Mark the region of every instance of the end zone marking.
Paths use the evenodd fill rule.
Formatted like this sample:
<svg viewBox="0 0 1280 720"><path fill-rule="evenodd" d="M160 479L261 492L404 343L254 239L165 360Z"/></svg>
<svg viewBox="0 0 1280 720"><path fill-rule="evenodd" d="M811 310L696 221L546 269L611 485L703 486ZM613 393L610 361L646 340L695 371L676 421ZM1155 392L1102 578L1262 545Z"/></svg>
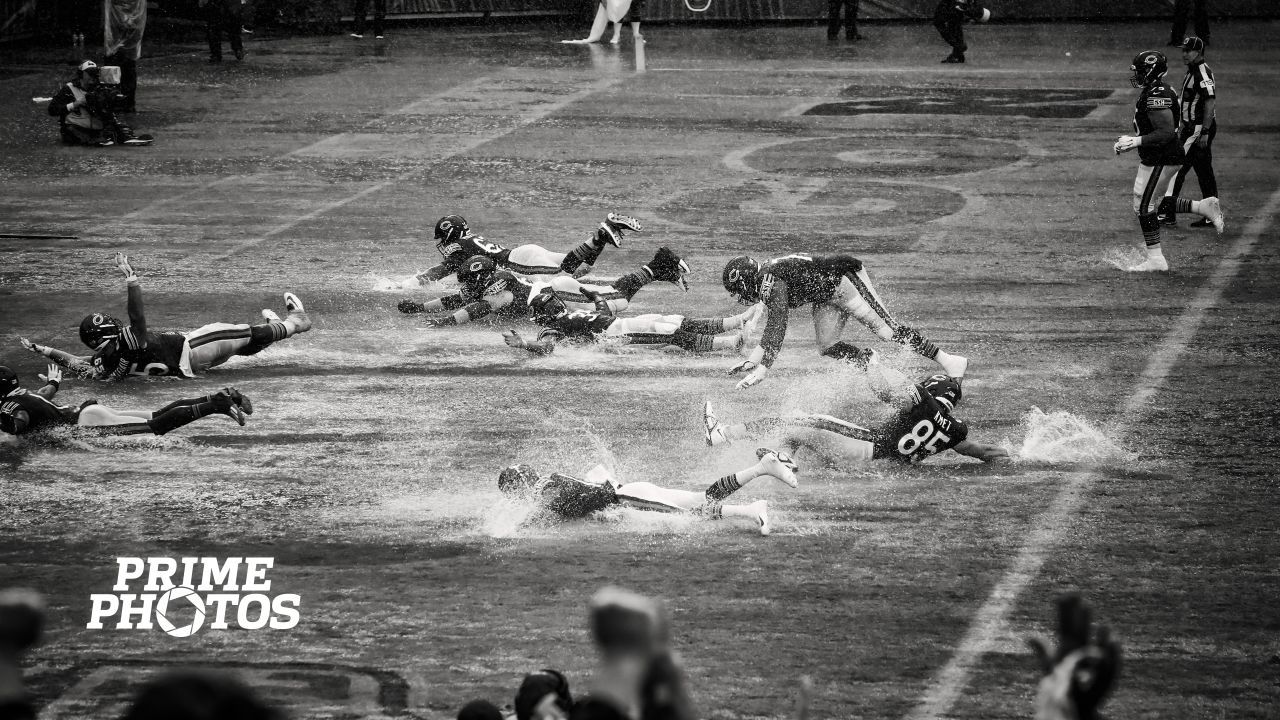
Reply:
<svg viewBox="0 0 1280 720"><path fill-rule="evenodd" d="M948 714L967 686L970 674L983 655L993 651L1004 634L1008 616L1017 599L1036 576L1082 505L1097 476L1096 472L1074 474L1058 494L1047 511L1037 519L1029 536L1008 570L976 613L969 629L949 660L936 675L917 706L906 716L910 720L936 720ZM1244 259L1252 250L1280 207L1280 191L1278 187L1260 209L1154 351L1133 392L1126 400L1115 425L1119 435L1125 435L1163 384L1200 329L1207 311L1216 305L1226 287L1235 277Z"/></svg>

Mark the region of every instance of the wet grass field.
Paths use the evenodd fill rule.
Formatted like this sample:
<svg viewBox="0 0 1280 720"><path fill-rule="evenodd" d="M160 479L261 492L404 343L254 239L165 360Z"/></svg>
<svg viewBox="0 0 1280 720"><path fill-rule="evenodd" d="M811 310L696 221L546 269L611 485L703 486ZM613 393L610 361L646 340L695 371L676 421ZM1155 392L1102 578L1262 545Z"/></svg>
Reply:
<svg viewBox="0 0 1280 720"><path fill-rule="evenodd" d="M701 714L712 719L790 717L797 677L813 676L818 717L1030 717L1035 675L1023 638L1048 631L1053 594L1078 587L1125 647L1124 675L1109 708L1114 717L1273 718L1280 693L1274 373L1280 342L1276 313L1280 137L1276 24L1236 22L1215 31L1209 58L1220 84L1215 162L1229 226L1223 238L1186 225L1164 233L1171 273L1135 276L1119 270L1142 244L1129 201L1136 159L1110 147L1130 126L1129 58L1166 38L1163 24L1014 25L974 28L968 65L937 65L945 49L929 26L868 26L864 43L827 46L819 28L647 28L643 73L628 32L620 48L560 46L564 29L540 25L399 29L381 46L344 37L251 39L247 62L208 66L198 45L174 46L141 61L136 129L157 136L151 148L68 149L35 97L52 95L67 66L20 64L30 72L0 78L0 233L77 235L77 240L0 240L0 359L33 382L43 366L17 339L75 349L77 323L90 311L124 315L124 289L110 260L117 249L135 258L152 327L187 330L213 321L248 322L290 290L306 300L315 329L194 380L154 379L111 385L66 382L63 399L148 409L234 383L257 408L245 429L217 416L161 438L98 439L64 432L0 448L0 586L31 585L49 594L52 625L27 674L48 718L105 717L143 679L170 665L232 667L298 718L449 717L474 696L508 703L523 672L556 666L584 691L592 664L585 603L597 587L612 582L665 599ZM766 539L745 524L621 512L577 524L551 524L497 493L496 472L514 461L577 474L604 462L622 478L696 489L754 460L753 446L707 449L699 432L704 398L732 419L809 409L873 423L883 415L861 375L817 356L806 311L794 312L785 350L764 385L735 392L732 354L696 356L622 348L567 348L540 359L502 345L503 323L434 330L394 309L403 297L427 298L449 288L384 289L437 261L430 229L439 216L458 212L491 241L569 249L611 210L640 217L646 229L602 256L597 276L623 275L669 244L693 266L691 293L661 283L641 291L631 311L713 316L738 312L719 285L723 262L737 253L849 252L865 260L892 311L971 363L959 412L975 439L1008 445L1019 461L990 467L949 454L919 467L828 468L803 455L800 490L758 481L740 496L768 499L776 528ZM273 591L300 594L302 622L293 630L207 630L183 640L155 631L87 630L90 594L111 592L117 556L273 556ZM994 593L1006 604L958 683L943 673ZM933 367L851 325L845 339L878 348L892 367L919 374Z"/></svg>

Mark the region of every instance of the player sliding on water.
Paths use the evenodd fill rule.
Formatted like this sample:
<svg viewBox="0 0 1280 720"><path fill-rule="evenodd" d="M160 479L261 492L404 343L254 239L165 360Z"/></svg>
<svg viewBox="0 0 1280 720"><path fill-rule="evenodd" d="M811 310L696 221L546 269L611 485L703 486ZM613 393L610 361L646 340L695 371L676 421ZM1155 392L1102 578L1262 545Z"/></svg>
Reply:
<svg viewBox="0 0 1280 720"><path fill-rule="evenodd" d="M445 312L450 314L429 319L426 324L436 327L468 323L496 313L506 318L523 318L531 315L531 300L548 287L572 310L594 310L602 300L613 314L625 310L634 296L641 288L654 281L672 282L684 286L684 276L689 270L687 264L667 247L661 247L650 262L636 271L613 281L587 284L567 276L527 278L507 270L498 270L493 260L484 256L473 256L457 272L461 292L422 303L410 300L401 301L398 308L404 313Z"/></svg>
<svg viewBox="0 0 1280 720"><path fill-rule="evenodd" d="M245 415L253 413L253 407L248 398L230 386L210 395L175 401L155 411L131 410L116 410L89 399L77 408L56 404L53 399L59 388L62 376L59 366L50 364L44 387L32 392L23 389L16 374L8 367L0 366L0 430L14 437L57 426L74 426L94 429L98 434L117 435L149 434L162 435L209 415L220 414L229 416L241 426L245 426Z"/></svg>
<svg viewBox="0 0 1280 720"><path fill-rule="evenodd" d="M133 375L164 375L191 378L197 373L222 364L232 357L254 355L274 343L310 329L312 323L298 297L291 293L283 294L288 317L282 320L272 309L261 310L266 322L257 325L212 323L186 333L168 331L155 333L147 328L138 278L126 254L116 253L116 265L127 282L129 325L103 312L85 316L80 326L80 338L85 345L94 351L93 356L80 356L20 339L23 346L86 378L101 380L117 380Z"/></svg>
<svg viewBox="0 0 1280 720"><path fill-rule="evenodd" d="M541 508L567 519L582 518L613 506L623 506L641 510L670 513L692 514L709 519L736 517L756 521L762 536L771 532L766 501L761 500L747 505L723 504L724 499L759 477L772 477L794 488L798 486L798 467L788 455L761 447L756 451L759 462L750 467L719 479L701 492L666 488L647 482L617 483L602 466L592 470L585 480L558 473L542 480L531 466L523 464L505 468L498 477L499 488L506 495L531 499Z"/></svg>
<svg viewBox="0 0 1280 720"><path fill-rule="evenodd" d="M891 393L886 386L876 390L880 398L896 407L897 411L892 418L875 429L869 429L829 415L813 414L788 417L766 417L739 424L724 423L716 416L709 402L704 404L705 437L707 444L713 446L763 435L781 435L792 452L804 447L811 448L833 465L842 466L883 459L914 463L949 449L988 462L1008 458L1008 453L1002 448L969 440L967 424L951 415L963 395L959 380L943 375L934 375L898 394Z"/></svg>
<svg viewBox="0 0 1280 720"><path fill-rule="evenodd" d="M679 315L649 314L617 319L603 300L597 302L597 312L570 311L552 288L545 288L529 302L536 323L545 327L534 341L525 340L513 329L503 334L506 345L543 355L550 354L559 342L595 343L600 342L630 345L672 346L697 353L741 349L746 341L746 326L753 321L759 309L755 307L739 315L726 318L692 319ZM737 330L728 335L720 334Z"/></svg>
<svg viewBox="0 0 1280 720"><path fill-rule="evenodd" d="M822 355L866 365L874 358L874 350L859 348L838 339L851 315L881 338L907 344L920 355L936 361L949 376L962 378L967 368L968 359L944 352L917 331L894 320L877 294L860 260L846 255L820 256L793 254L762 263L745 255L728 261L723 274L723 284L727 291L744 304L765 303L769 314L759 345L748 359L733 368L730 373L750 372L737 386L740 390L762 382L780 351L786 334L790 309L812 304L817 344Z"/></svg>
<svg viewBox="0 0 1280 720"><path fill-rule="evenodd" d="M626 230L641 232L641 225L631 217L609 213L588 241L582 243L567 253L554 252L535 244L527 244L508 249L471 232L465 219L458 215L451 215L441 218L435 226L434 235L437 249L443 257L443 262L415 276L415 280L420 284L438 281L455 274L474 256L479 255L492 259L498 267L526 275L555 275L563 272L579 278L589 272L606 245L620 246Z"/></svg>

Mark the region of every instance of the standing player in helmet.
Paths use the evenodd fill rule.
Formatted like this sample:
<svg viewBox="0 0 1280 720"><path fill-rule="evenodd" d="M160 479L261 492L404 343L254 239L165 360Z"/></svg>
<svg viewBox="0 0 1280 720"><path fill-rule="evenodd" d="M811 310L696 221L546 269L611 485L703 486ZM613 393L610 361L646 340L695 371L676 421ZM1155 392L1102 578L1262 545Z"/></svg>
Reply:
<svg viewBox="0 0 1280 720"><path fill-rule="evenodd" d="M704 404L705 441L712 446L762 435L781 435L792 452L804 447L811 448L831 463L840 466L884 459L915 463L950 449L958 453L989 462L1009 457L1005 449L969 440L967 424L951 415L962 396L961 384L957 379L942 375L934 375L912 386L904 393L893 393L886 387L877 391L881 399L897 407L894 416L874 430L828 415L816 414L787 417L767 417L739 424L727 424L718 419L709 402Z"/></svg>
<svg viewBox="0 0 1280 720"><path fill-rule="evenodd" d="M649 482L617 483L601 468L592 471L585 480L557 472L543 480L531 466L524 464L511 466L501 471L498 480L499 489L508 496L529 498L546 510L567 519L582 518L613 506L622 506L648 511L683 514L688 513L711 519L738 517L756 521L762 535L769 535L771 530L766 501L761 500L747 505L732 505L722 503L732 494L757 478L772 477L794 488L798 486L798 467L788 455L760 447L756 452L759 460L755 465L718 479L702 492L665 488Z"/></svg>
<svg viewBox="0 0 1280 720"><path fill-rule="evenodd" d="M614 317L604 301L598 302L598 312L570 311L554 290L546 287L530 301L534 321L544 327L535 341L527 341L512 329L503 334L506 345L542 355L551 354L558 342L607 342L630 345L673 346L696 353L741 349L745 342L745 326L753 320L759 309L755 307L739 315L726 318L692 319L679 315L648 314L624 318ZM742 329L729 335L720 334Z"/></svg>
<svg viewBox="0 0 1280 720"><path fill-rule="evenodd" d="M610 282L584 284L569 276L539 277L528 278L507 270L498 270L493 260L485 256L473 256L457 272L461 292L422 303L410 300L401 301L398 308L404 313L445 312L449 314L427 320L430 326L444 326L462 324L480 319L496 312L507 318L525 318L531 314L531 300L548 287L572 310L595 310L602 301L611 313L621 312L628 307L630 301L641 288L653 281L664 281L680 284L688 270L687 264L669 248L661 247L650 262L636 271Z"/></svg>
<svg viewBox="0 0 1280 720"><path fill-rule="evenodd" d="M311 328L311 321L299 299L292 293L283 294L288 317L282 320L273 310L265 309L261 312L267 321L256 325L213 323L187 333L150 331L147 326L138 278L126 254L116 253L116 264L127 282L129 324L103 313L96 313L85 317L80 326L80 336L83 343L95 352L92 356L80 356L20 339L24 347L84 376L99 380L117 380L132 375L166 375L190 378L237 355L254 355L274 343Z"/></svg>
<svg viewBox="0 0 1280 720"><path fill-rule="evenodd" d="M1119 137L1113 147L1116 154L1138 149L1140 162L1133 188L1133 208L1138 217L1147 251L1147 260L1128 269L1132 272L1167 271L1168 265L1161 248L1159 206L1176 208L1178 212L1193 212L1210 220L1221 235L1224 228L1224 219L1216 196L1194 201L1165 196L1166 189L1177 173L1184 159L1183 149L1179 142L1179 98L1163 80L1168 68L1165 56L1157 51L1143 51L1135 56L1131 64L1131 84L1140 91L1136 104L1133 123L1137 135Z"/></svg>
<svg viewBox="0 0 1280 720"><path fill-rule="evenodd" d="M498 267L526 275L554 275L563 272L578 278L588 273L606 245L620 246L625 230L640 232L642 227L635 219L610 212L590 238L567 253L554 252L535 244L527 244L508 249L471 232L465 219L458 215L451 215L441 218L435 226L434 237L443 261L414 277L421 284L430 281L438 281L456 273L472 257L478 255L489 257Z"/></svg>
<svg viewBox="0 0 1280 720"><path fill-rule="evenodd" d="M241 426L245 426L245 415L254 412L249 399L234 388L228 387L210 395L175 401L156 411L116 410L89 400L74 408L52 402L62 379L61 370L57 365L50 365L47 375L41 377L47 384L32 393L23 389L15 373L7 367L0 365L0 431L17 436L56 426L72 426L94 428L101 434L122 435L145 434L161 435L212 414L228 415Z"/></svg>
<svg viewBox="0 0 1280 720"><path fill-rule="evenodd" d="M747 256L736 257L727 263L722 278L725 289L744 304L764 303L768 316L760 344L746 360L732 369L733 373L750 371L736 386L741 390L760 383L780 353L787 329L790 309L812 304L817 345L822 355L867 366L875 352L838 340L850 316L855 318L882 339L907 344L919 354L938 363L947 374L958 379L965 374L969 362L966 358L944 352L912 328L899 324L889 313L873 287L861 261L847 255L815 256L797 253L761 263Z"/></svg>

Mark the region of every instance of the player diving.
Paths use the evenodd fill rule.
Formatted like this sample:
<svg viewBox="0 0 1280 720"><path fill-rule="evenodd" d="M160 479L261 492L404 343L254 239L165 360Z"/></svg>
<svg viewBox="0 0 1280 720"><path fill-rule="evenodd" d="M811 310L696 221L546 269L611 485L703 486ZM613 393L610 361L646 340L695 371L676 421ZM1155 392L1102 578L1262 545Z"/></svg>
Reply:
<svg viewBox="0 0 1280 720"><path fill-rule="evenodd" d="M757 305L736 316L721 318L687 318L681 315L648 314L623 318L616 317L603 299L597 301L597 311L571 311L552 288L545 288L529 301L535 323L543 327L535 340L527 340L513 329L503 334L506 345L541 355L551 354L559 342L584 344L599 343L622 345L671 346L695 353L701 353L741 349L747 343L750 327L760 310Z"/></svg>
<svg viewBox="0 0 1280 720"><path fill-rule="evenodd" d="M46 383L33 392L22 388L18 377L10 368L0 365L0 431L13 436L23 435L58 426L70 426L92 429L96 434L105 435L165 434L197 420L215 414L221 414L232 418L241 426L245 426L245 416L254 412L250 400L233 387L224 388L213 394L175 401L155 411L114 409L89 399L76 408L53 402L62 380L61 367L51 363L46 375L40 376Z"/></svg>
<svg viewBox="0 0 1280 720"><path fill-rule="evenodd" d="M959 379L938 374L896 392L881 380L872 382L877 396L895 409L892 417L873 429L825 414L806 414L787 417L765 417L743 423L728 423L717 417L709 401L704 404L704 438L709 446L715 446L750 438L779 436L793 454L803 447L812 450L832 466L843 467L878 460L918 463L929 457L949 450L987 462L1008 458L1008 453L1002 448L969 439L968 425L952 414L963 396Z"/></svg>
<svg viewBox="0 0 1280 720"><path fill-rule="evenodd" d="M639 290L654 281L675 283L685 288L684 275L690 271L686 262L667 247L662 247L655 254L652 260L637 270L614 280L587 284L566 275L526 277L511 271L499 269L490 256L472 256L456 273L460 286L459 292L422 303L406 299L399 303L400 311L406 313L447 313L427 319L427 325L435 327L465 324L497 313L508 320L528 317L532 313L531 300L548 288L572 310L594 311L602 300L613 314L625 310Z"/></svg>
<svg viewBox="0 0 1280 720"><path fill-rule="evenodd" d="M566 253L555 252L535 244L525 244L509 249L487 240L482 236L472 233L466 220L460 215L449 215L442 218L435 224L434 235L436 247L442 257L442 262L413 277L419 285L442 280L457 273L473 257L479 255L491 258L498 267L525 275L553 275L564 273L580 278L588 273L606 246L620 247L626 231L641 232L642 226L636 219L610 212L588 239Z"/></svg>
<svg viewBox="0 0 1280 720"><path fill-rule="evenodd" d="M938 363L947 375L958 379L963 377L969 364L966 358L943 351L913 328L898 323L890 314L875 290L861 261L848 255L816 256L798 253L760 263L749 256L735 257L726 264L722 279L725 289L742 304L764 303L767 317L759 345L746 360L733 368L730 373L748 373L737 385L738 389L749 388L763 381L781 350L786 333L790 309L811 304L817 344L822 355L851 362L864 367L874 360L876 352L838 340L851 315L883 340L892 340L909 346L917 353Z"/></svg>
<svg viewBox="0 0 1280 720"><path fill-rule="evenodd" d="M723 477L710 484L703 492L668 488L648 482L617 483L603 467L597 466L582 479L556 472L544 479L528 464L509 466L500 472L498 487L506 496L531 500L544 510L566 519L583 518L611 507L620 506L655 512L690 514L709 519L743 518L756 523L762 535L770 535L771 529L766 501L761 500L745 505L727 504L723 502L738 490L759 478L772 477L793 488L798 487L798 466L787 454L760 447L756 452L758 463Z"/></svg>
<svg viewBox="0 0 1280 720"><path fill-rule="evenodd" d="M233 357L254 355L276 342L310 330L312 322L299 298L292 293L283 293L287 316L283 320L271 309L261 310L265 321L256 325L223 323L211 323L189 332L155 331L149 329L144 311L139 278L125 253L117 253L115 261L126 282L128 324L106 313L93 313L82 320L79 330L81 341L94 352L89 356L80 356L19 338L24 348L44 356L81 377L105 381L118 380L131 376L169 376L192 378L198 373L222 364Z"/></svg>

